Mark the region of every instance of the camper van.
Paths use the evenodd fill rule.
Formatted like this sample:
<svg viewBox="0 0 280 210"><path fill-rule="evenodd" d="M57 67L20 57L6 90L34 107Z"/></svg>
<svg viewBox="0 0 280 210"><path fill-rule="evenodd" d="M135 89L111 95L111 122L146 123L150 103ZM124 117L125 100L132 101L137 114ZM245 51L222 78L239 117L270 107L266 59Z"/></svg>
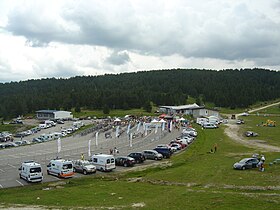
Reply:
<svg viewBox="0 0 280 210"><path fill-rule="evenodd" d="M101 154L97 154L93 155L91 160L93 164L94 165L95 165L97 170L104 171L111 171L116 168L115 163L115 159L113 155Z"/></svg>
<svg viewBox="0 0 280 210"><path fill-rule="evenodd" d="M19 169L19 174L20 178L24 179L28 182L40 182L44 179L43 178L42 168L40 164L33 161L26 161L22 163L20 168Z"/></svg>
<svg viewBox="0 0 280 210"><path fill-rule="evenodd" d="M50 162L47 166L47 173L61 178L68 178L73 177L74 173L73 170L73 166L72 161L68 160L60 159L54 159L50 161Z"/></svg>

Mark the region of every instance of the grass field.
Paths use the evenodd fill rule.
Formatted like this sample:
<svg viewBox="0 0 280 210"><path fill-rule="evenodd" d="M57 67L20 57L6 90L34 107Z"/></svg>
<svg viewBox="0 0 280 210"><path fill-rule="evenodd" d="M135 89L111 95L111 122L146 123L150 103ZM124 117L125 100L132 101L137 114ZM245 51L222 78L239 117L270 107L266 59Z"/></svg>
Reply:
<svg viewBox="0 0 280 210"><path fill-rule="evenodd" d="M22 188L4 189L0 189L0 201L1 205L6 207L11 204L41 205L56 208L86 208L88 207L98 209L110 208L121 209L131 209L139 207L139 209L258 209L276 209L280 202L280 164L277 165L267 166L265 172L260 172L256 169L242 171L234 170L232 168L233 163L245 157L249 157L256 152L261 152L241 146L231 141L228 137L223 134L223 126L215 130L202 130L198 128L199 136L195 142L191 147L177 155L172 157L167 163L160 166L138 171L134 171L118 174L107 173L99 176L94 175L79 179L71 179L63 181L67 184L58 185L60 187L50 186L50 183L38 184L31 186ZM268 162L280 157L278 153L265 153ZM207 153L216 142L218 145L218 149L216 153L212 154Z"/></svg>

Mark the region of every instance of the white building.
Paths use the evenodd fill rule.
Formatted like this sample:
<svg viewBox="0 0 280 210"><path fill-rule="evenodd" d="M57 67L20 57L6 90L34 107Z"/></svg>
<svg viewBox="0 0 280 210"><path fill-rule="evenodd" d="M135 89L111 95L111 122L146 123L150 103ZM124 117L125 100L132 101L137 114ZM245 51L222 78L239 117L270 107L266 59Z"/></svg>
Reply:
<svg viewBox="0 0 280 210"><path fill-rule="evenodd" d="M40 120L45 120L49 119L51 120L62 119L66 119L73 118L73 116L71 112L67 111L48 110L40 110L36 112L37 119Z"/></svg>
<svg viewBox="0 0 280 210"><path fill-rule="evenodd" d="M172 115L173 114L180 114L191 115L193 114L193 110L200 108L204 108L204 106L200 106L195 103L193 104L186 105L174 106L161 106L159 107L162 112Z"/></svg>

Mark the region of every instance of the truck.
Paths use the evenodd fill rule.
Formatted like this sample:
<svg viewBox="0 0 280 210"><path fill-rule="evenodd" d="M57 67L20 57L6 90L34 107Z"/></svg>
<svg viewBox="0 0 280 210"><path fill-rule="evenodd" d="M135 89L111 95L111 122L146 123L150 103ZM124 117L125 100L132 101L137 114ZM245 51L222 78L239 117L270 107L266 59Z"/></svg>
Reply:
<svg viewBox="0 0 280 210"><path fill-rule="evenodd" d="M94 154L91 159L91 161L96 167L96 169L104 172L107 171L111 171L116 168L115 163L115 159L113 155L103 154Z"/></svg>
<svg viewBox="0 0 280 210"><path fill-rule="evenodd" d="M74 176L73 165L72 161L63 159L52 159L47 166L47 173L48 175L52 175L56 176L60 178L69 178Z"/></svg>
<svg viewBox="0 0 280 210"><path fill-rule="evenodd" d="M40 164L32 160L30 160L22 163L19 169L19 176L21 179L25 179L28 182L40 182L44 179L43 178L42 168Z"/></svg>

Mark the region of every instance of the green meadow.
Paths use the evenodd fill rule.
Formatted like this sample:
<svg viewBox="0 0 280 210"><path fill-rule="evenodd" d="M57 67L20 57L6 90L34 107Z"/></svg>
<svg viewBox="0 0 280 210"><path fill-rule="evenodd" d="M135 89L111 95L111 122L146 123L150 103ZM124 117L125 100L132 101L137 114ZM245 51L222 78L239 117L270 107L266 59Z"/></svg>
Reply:
<svg viewBox="0 0 280 210"><path fill-rule="evenodd" d="M41 208L78 209L171 209L244 209L278 209L280 201L280 164L267 165L265 172L261 172L256 169L241 171L243 170L233 170L232 166L235 162L245 157L249 157L256 152L263 152L251 149L238 144L229 139L223 132L225 126L221 126L219 129L211 130L197 128L199 135L195 142L187 149L167 160L159 161L160 165L147 168L136 167L135 170L121 173L107 173L100 175L90 175L83 178L63 180L62 183L51 183L35 184L31 186L18 188L4 189L0 189L0 206L5 207L14 206L15 204L22 205L37 205ZM268 162L272 162L276 158L280 158L280 153L264 153ZM219 146L216 153L212 154L208 153L215 143ZM276 145L280 146L280 142Z"/></svg>

